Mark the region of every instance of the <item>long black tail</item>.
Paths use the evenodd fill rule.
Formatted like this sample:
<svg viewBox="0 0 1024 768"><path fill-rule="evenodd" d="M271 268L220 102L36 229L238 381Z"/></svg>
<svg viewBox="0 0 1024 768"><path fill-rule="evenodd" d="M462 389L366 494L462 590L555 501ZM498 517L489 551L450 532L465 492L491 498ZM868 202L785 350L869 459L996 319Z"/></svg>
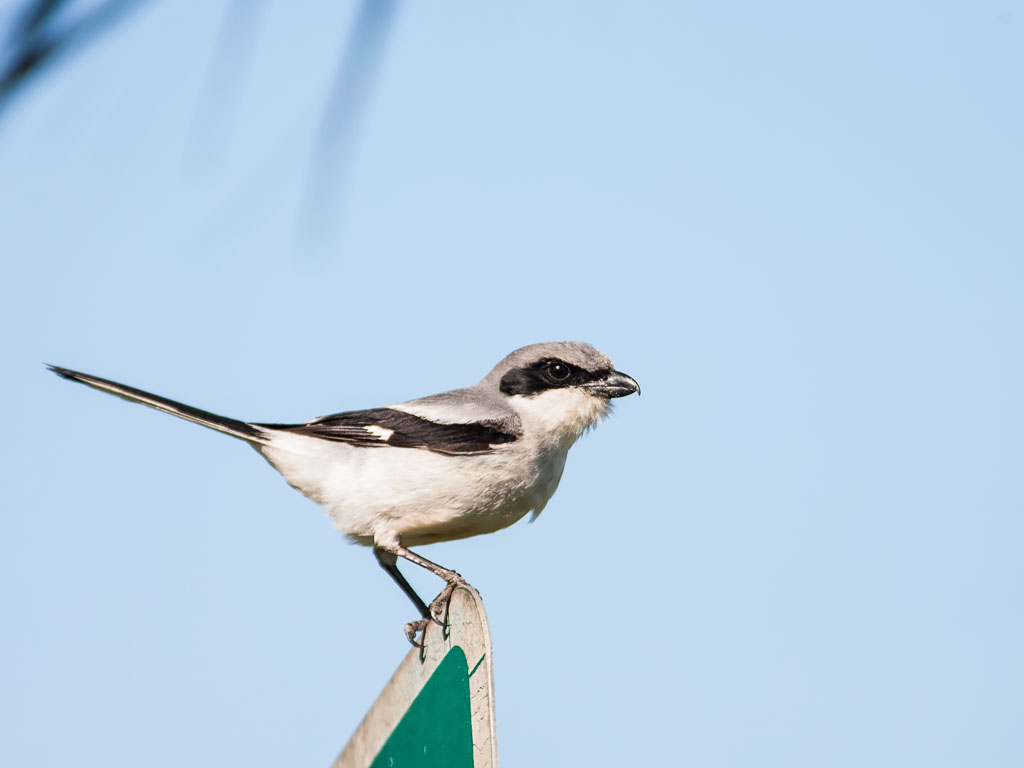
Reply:
<svg viewBox="0 0 1024 768"><path fill-rule="evenodd" d="M63 378L78 382L133 402L137 402L181 418L253 443L265 443L269 440L267 433L251 424L211 413L131 387L108 380L56 366L48 365L49 369Z"/></svg>

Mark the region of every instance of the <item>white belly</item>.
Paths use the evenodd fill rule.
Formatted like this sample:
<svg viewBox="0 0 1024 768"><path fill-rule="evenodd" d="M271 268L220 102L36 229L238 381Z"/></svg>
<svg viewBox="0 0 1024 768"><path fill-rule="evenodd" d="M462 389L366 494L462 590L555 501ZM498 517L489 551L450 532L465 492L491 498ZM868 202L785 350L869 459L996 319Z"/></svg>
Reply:
<svg viewBox="0 0 1024 768"><path fill-rule="evenodd" d="M521 444L510 450L500 447L488 454L448 455L418 449L385 447L360 447L296 435L277 433L271 443L258 449L295 489L326 507L338 527L359 543L370 544L378 531L398 532L405 546L462 538L498 530L512 524L532 510L540 512L558 486L568 448L551 452L526 451Z"/></svg>

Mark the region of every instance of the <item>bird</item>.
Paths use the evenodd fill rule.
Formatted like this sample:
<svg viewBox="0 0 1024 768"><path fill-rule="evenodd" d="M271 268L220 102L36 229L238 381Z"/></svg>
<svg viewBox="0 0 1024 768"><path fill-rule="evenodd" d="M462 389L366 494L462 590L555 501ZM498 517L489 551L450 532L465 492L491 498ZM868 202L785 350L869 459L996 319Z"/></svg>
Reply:
<svg viewBox="0 0 1024 768"><path fill-rule="evenodd" d="M380 408L341 412L298 424L253 423L221 416L123 384L54 365L46 366L59 376L213 429L247 442L298 491L323 507L352 542L371 547L377 560L416 607L422 617L405 625L406 636L415 646L431 620L442 625L453 589L468 582L456 571L436 564L408 548L499 531L531 513L534 520L549 502L560 481L570 447L610 413L613 399L641 392L634 378L615 369L609 357L584 342L550 342L524 346L507 355L478 384ZM398 557L416 564L441 578L447 584L429 605L421 599L398 568Z"/></svg>

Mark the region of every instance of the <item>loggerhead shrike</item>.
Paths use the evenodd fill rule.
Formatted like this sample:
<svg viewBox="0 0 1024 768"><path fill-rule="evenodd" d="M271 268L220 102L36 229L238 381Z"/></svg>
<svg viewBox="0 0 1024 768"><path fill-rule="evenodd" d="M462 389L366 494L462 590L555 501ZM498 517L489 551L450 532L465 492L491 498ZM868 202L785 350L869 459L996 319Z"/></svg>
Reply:
<svg viewBox="0 0 1024 768"><path fill-rule="evenodd" d="M242 439L256 449L297 491L325 506L339 528L355 542L372 547L379 562L417 607L423 618L405 626L411 643L430 619L440 622L454 587L467 583L460 575L411 551L408 547L493 532L511 525L529 512L539 515L557 488L570 446L611 411L610 399L640 392L636 380L615 370L609 358L587 343L559 342L525 346L504 358L483 380L472 386L376 409L338 413L297 425L249 423L217 415L118 383L55 366L49 368L58 375ZM436 574L448 584L428 607L396 567L400 556Z"/></svg>

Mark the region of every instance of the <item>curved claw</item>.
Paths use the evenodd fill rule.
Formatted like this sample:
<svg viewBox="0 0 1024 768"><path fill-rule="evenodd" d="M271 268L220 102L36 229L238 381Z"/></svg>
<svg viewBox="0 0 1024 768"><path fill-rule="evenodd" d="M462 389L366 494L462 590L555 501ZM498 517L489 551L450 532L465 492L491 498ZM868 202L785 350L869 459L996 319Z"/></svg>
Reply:
<svg viewBox="0 0 1024 768"><path fill-rule="evenodd" d="M431 603L429 607L429 612L432 619L442 627L447 626L447 614L451 598L456 588L467 584L468 583L459 576L458 581L452 580L445 587ZM444 621L440 620L443 616Z"/></svg>
<svg viewBox="0 0 1024 768"><path fill-rule="evenodd" d="M425 633L429 620L425 618L416 621L410 622L405 625L405 634L410 643L416 648L423 649L425 645L421 642L417 642L416 637L419 632Z"/></svg>
<svg viewBox="0 0 1024 768"><path fill-rule="evenodd" d="M460 586L468 586L468 582L458 574L445 585L445 587L431 603L428 609L429 616L405 624L405 635L413 646L422 650L424 646L426 630L430 622L435 623L444 630L448 628L448 611L450 601L455 589ZM416 636L422 632L423 641L417 643Z"/></svg>

